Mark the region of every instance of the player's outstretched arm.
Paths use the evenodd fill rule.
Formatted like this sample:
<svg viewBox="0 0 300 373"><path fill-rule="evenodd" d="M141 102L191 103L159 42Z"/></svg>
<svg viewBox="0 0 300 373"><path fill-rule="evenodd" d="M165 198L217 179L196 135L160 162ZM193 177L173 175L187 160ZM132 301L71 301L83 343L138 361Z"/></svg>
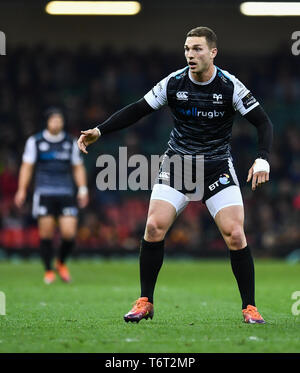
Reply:
<svg viewBox="0 0 300 373"><path fill-rule="evenodd" d="M252 180L252 190L254 190L259 186L269 181L270 166L268 162L268 158L271 148L273 137L273 127L272 123L267 115L261 106L259 105L244 116L248 121L256 127L258 135L258 153L257 158L252 166L249 170L247 180L248 183Z"/></svg>
<svg viewBox="0 0 300 373"><path fill-rule="evenodd" d="M154 111L155 111L147 102L144 98L134 103L127 106L114 114L104 122L96 127L92 129L85 131L81 131L81 135L78 141L78 147L83 153L87 154L86 147L98 140L100 136L125 128L138 121L138 120Z"/></svg>

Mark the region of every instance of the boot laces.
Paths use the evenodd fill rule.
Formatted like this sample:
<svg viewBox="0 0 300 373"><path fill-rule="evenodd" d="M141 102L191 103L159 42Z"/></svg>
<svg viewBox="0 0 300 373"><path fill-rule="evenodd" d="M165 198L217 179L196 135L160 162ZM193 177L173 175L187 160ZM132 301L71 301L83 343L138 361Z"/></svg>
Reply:
<svg viewBox="0 0 300 373"><path fill-rule="evenodd" d="M246 312L250 314L251 316L252 317L257 319L261 318L261 316L259 312L258 312L256 307L252 306L248 306L246 310Z"/></svg>
<svg viewBox="0 0 300 373"><path fill-rule="evenodd" d="M136 300L133 304L133 310L139 310L141 308L146 306L148 302L142 299L140 299Z"/></svg>

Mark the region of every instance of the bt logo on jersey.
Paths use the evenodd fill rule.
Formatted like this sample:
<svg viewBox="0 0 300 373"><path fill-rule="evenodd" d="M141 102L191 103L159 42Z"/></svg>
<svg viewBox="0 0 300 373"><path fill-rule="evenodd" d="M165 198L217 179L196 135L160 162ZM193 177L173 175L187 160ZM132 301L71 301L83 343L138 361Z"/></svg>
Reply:
<svg viewBox="0 0 300 373"><path fill-rule="evenodd" d="M179 107L175 109L180 113L186 116L201 117L206 117L210 119L219 117L223 117L225 113L224 111L219 111L215 110L211 111L206 111L198 110L198 108L197 107L193 107L189 109L185 109Z"/></svg>

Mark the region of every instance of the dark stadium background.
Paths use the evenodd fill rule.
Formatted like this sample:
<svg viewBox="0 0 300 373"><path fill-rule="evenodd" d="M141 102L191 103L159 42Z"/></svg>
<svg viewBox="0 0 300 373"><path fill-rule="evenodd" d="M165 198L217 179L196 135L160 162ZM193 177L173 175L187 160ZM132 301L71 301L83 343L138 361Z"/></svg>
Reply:
<svg viewBox="0 0 300 373"><path fill-rule="evenodd" d="M157 82L171 72L184 66L183 46L186 32L199 25L209 26L217 33L219 41L219 53L215 64L237 76L254 94L263 105L274 123L274 143L271 158L271 182L254 193L246 182L247 173L256 156L256 130L237 115L232 144L233 154L244 198L246 215L245 227L249 242L256 256L286 256L300 246L300 70L300 56L294 56L291 51L293 32L300 29L297 17L245 17L238 12L239 1L186 1L157 0L141 1L142 11L137 16L127 17L85 16L51 16L44 13L45 2L31 0L21 1L0 0L0 30L6 34L7 54L0 57L0 126L1 136L0 159L0 251L3 256L19 253L26 256L38 252L39 243L36 224L31 215L31 199L20 212L14 206L13 199L17 186L18 173L25 141L31 134L43 128L43 111L50 105L64 105L67 113L67 130L77 137L81 131L101 122L118 109L140 98ZM128 129L107 136L90 148L89 155L84 157L88 173L91 202L81 214L75 255L96 253L106 255L136 253L144 228L150 192L99 192L96 188L96 159L99 154L118 154L119 146L128 146L128 152L149 155L163 153L172 127L171 117L166 110L161 110ZM200 202L190 204L167 235L166 250L169 254L191 254L201 256L226 256L225 245L204 205Z"/></svg>

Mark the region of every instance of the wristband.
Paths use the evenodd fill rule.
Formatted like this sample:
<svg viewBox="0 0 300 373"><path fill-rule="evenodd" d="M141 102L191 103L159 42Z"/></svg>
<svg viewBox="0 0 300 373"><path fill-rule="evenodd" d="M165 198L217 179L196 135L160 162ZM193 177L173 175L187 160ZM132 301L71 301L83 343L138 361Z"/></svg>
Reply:
<svg viewBox="0 0 300 373"><path fill-rule="evenodd" d="M80 186L78 189L78 194L84 196L82 195L86 195L88 194L88 190L87 186Z"/></svg>
<svg viewBox="0 0 300 373"><path fill-rule="evenodd" d="M258 172L265 172L270 173L270 166L268 162L264 159L259 158L255 160L253 171L254 174Z"/></svg>
<svg viewBox="0 0 300 373"><path fill-rule="evenodd" d="M99 136L100 137L101 136L101 132L99 128L98 127L94 127L98 130Z"/></svg>

